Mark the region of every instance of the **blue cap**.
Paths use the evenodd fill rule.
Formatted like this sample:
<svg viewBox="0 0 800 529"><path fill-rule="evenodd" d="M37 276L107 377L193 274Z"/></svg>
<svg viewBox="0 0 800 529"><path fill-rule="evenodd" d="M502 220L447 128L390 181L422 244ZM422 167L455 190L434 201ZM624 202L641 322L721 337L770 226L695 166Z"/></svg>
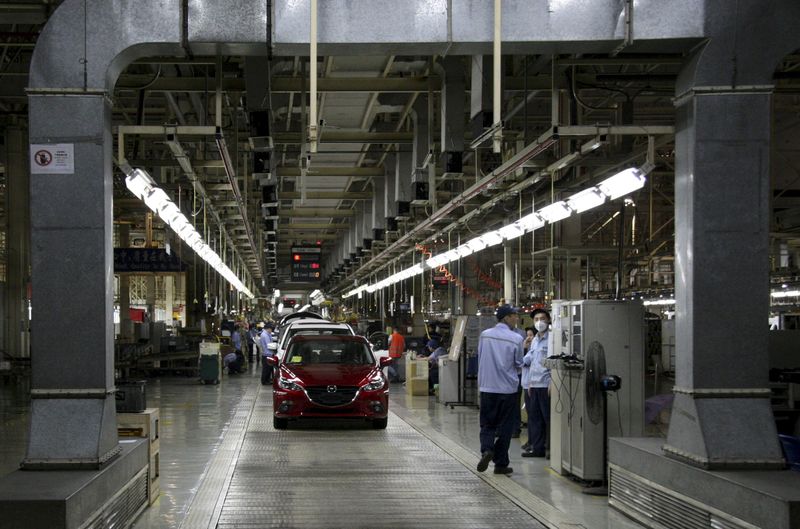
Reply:
<svg viewBox="0 0 800 529"><path fill-rule="evenodd" d="M499 307L496 312L496 316L498 321L502 321L506 316L513 314L519 314L519 309L510 305L506 304Z"/></svg>
<svg viewBox="0 0 800 529"><path fill-rule="evenodd" d="M432 339L427 342L426 346L433 349L437 348L439 346L439 342L437 340L433 339Z"/></svg>

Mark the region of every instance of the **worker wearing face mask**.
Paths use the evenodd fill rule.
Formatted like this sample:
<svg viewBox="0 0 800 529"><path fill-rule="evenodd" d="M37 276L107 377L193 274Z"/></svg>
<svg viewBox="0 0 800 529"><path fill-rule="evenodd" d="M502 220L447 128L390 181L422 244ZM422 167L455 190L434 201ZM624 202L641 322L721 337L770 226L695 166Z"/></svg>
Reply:
<svg viewBox="0 0 800 529"><path fill-rule="evenodd" d="M523 457L546 457L550 409L549 388L551 379L550 370L544 367L543 363L548 355L548 338L550 321L550 315L545 309L536 309L532 314L534 327L536 334L533 338L529 349L523 359L523 365L528 368L528 388L525 393L525 403L528 416L528 449L522 452Z"/></svg>

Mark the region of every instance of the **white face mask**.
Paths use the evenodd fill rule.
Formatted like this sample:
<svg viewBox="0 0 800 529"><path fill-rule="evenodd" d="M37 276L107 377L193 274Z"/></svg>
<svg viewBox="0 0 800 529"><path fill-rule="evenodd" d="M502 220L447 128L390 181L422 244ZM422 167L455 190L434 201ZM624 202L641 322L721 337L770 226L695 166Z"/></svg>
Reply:
<svg viewBox="0 0 800 529"><path fill-rule="evenodd" d="M548 328L548 326L549 326L547 322L543 320L539 320L534 323L534 325L537 331L541 333L545 332Z"/></svg>

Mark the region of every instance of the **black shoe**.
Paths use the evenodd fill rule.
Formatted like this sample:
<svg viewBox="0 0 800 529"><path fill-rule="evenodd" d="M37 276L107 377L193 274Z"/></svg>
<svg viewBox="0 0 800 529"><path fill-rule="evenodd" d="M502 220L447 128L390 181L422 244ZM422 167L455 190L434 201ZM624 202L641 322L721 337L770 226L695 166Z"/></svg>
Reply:
<svg viewBox="0 0 800 529"><path fill-rule="evenodd" d="M477 470L480 472L484 472L488 468L489 462L493 459L494 455L493 451L488 451L483 453L481 458L477 466Z"/></svg>
<svg viewBox="0 0 800 529"><path fill-rule="evenodd" d="M545 452L526 451L522 453L522 457L533 457L540 458L545 457Z"/></svg>
<svg viewBox="0 0 800 529"><path fill-rule="evenodd" d="M531 449L531 445L529 442L524 444L521 447L523 451L528 451Z"/></svg>
<svg viewBox="0 0 800 529"><path fill-rule="evenodd" d="M513 471L513 468L512 468L508 466L504 467L495 467L494 470L494 474L506 475L510 475Z"/></svg>

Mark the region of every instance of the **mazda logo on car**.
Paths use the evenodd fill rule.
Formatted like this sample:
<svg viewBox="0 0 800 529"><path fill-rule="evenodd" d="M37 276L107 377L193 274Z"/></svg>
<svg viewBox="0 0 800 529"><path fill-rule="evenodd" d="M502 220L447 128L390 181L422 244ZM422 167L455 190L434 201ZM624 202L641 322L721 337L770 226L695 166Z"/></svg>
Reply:
<svg viewBox="0 0 800 529"><path fill-rule="evenodd" d="M328 385L327 388L327 392L330 393L335 393L337 390L337 386L335 385Z"/></svg>

